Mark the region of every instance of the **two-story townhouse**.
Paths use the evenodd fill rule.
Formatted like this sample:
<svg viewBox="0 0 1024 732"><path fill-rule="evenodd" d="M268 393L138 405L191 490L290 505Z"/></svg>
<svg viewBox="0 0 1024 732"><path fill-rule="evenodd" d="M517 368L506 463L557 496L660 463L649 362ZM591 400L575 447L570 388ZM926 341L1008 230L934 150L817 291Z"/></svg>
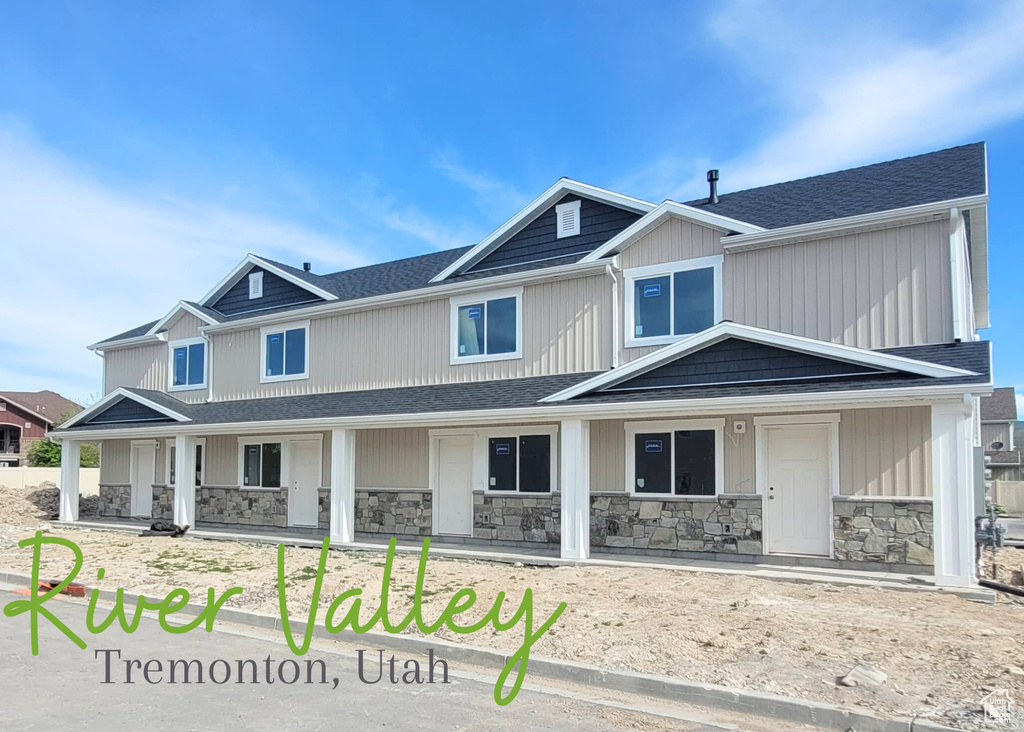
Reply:
<svg viewBox="0 0 1024 732"><path fill-rule="evenodd" d="M1021 480L1021 463L1019 447L1015 439L1015 432L1017 424L1017 411L1015 390L1011 387L993 389L991 394L980 399L980 417L981 441L984 451L987 474L992 480Z"/></svg>
<svg viewBox="0 0 1024 732"><path fill-rule="evenodd" d="M975 332L988 326L986 149L977 144L719 196L713 171L706 199L656 204L563 178L477 245L325 275L249 255L198 301L178 303L165 317L90 346L104 358L104 398L60 430L69 465L81 440L102 442L101 511L106 517L170 517L176 524L253 531L255 527L308 528L337 544L393 536L544 549L583 561L593 552L787 562L933 573L937 584L966 586L974 577L973 498L976 400L991 391L990 348ZM61 479L61 517L77 519L76 476Z"/></svg>

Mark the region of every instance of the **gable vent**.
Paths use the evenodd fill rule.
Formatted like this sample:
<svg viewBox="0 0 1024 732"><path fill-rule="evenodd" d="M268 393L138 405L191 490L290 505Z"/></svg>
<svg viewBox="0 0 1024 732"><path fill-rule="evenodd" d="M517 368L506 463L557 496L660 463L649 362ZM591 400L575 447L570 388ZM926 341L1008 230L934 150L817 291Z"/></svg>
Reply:
<svg viewBox="0 0 1024 732"><path fill-rule="evenodd" d="M254 272L249 275L249 299L257 299L263 297L263 272Z"/></svg>
<svg viewBox="0 0 1024 732"><path fill-rule="evenodd" d="M556 216L557 238L561 238L578 235L580 232L580 209L581 201L577 200L572 202L556 205Z"/></svg>

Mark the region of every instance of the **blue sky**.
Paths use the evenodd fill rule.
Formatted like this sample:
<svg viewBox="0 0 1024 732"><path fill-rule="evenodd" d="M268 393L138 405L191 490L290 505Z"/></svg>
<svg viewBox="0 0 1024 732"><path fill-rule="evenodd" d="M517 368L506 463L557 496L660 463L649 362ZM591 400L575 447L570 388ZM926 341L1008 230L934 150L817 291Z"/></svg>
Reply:
<svg viewBox="0 0 1024 732"><path fill-rule="evenodd" d="M989 144L992 317L997 382L1024 388L1024 351L1018 319L1024 311L1024 270L1019 253L1024 225L1016 214L1024 179L1024 3L823 3L734 1L714 3L509 2L505 3L268 3L212 2L153 4L7 4L0 28L0 243L6 276L5 318L0 323L0 388L21 390L52 388L80 400L99 392L100 362L84 345L163 315L177 300L198 298L248 251L325 271L474 243L563 175L652 200L700 197L706 168L721 168L723 192L985 139Z"/></svg>

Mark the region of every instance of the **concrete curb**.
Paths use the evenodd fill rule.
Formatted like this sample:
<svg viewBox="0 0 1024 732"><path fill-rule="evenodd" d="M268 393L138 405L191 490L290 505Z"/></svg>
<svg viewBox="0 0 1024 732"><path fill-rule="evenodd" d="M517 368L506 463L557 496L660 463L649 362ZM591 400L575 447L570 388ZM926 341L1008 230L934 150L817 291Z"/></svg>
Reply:
<svg viewBox="0 0 1024 732"><path fill-rule="evenodd" d="M676 703L695 705L834 730L855 730L859 732L961 732L928 720L904 717L886 718L860 711L852 711L833 705L739 689L640 673L607 669L589 665L534 656L529 661L528 676L573 683L600 689L642 695ZM425 655L433 648L438 658L494 670L502 670L510 657L496 650L417 636L397 635L372 631L360 635L348 629L333 635L322 625L315 625L313 636L401 652ZM279 617L224 606L217 614L217 620L269 630L284 631ZM32 577L0 571L0 583L30 586ZM206 607L190 603L179 612L184 615L196 615ZM116 601L117 591L98 589L99 600ZM291 625L292 634L297 636L304 632L306 624L295 620ZM140 595L124 592L125 603L136 603Z"/></svg>

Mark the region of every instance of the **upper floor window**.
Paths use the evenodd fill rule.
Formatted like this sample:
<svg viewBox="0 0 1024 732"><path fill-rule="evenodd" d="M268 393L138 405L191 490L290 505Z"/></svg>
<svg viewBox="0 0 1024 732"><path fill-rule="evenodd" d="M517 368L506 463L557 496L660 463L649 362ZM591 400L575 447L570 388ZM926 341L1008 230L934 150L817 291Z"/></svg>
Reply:
<svg viewBox="0 0 1024 732"><path fill-rule="evenodd" d="M722 297L721 272L723 256L717 255L661 265L648 266L625 271L626 293L626 346L658 345L672 342L682 337L700 332L718 323L722 318Z"/></svg>
<svg viewBox="0 0 1024 732"><path fill-rule="evenodd" d="M522 288L487 294L486 295L469 295L451 298L451 363L457 363L513 359L522 357Z"/></svg>
<svg viewBox="0 0 1024 732"><path fill-rule="evenodd" d="M201 338L183 339L169 343L170 367L170 382L169 389L173 391L206 388L207 360L205 354L205 340Z"/></svg>
<svg viewBox="0 0 1024 732"><path fill-rule="evenodd" d="M277 326L268 326L261 329L262 344L261 349L261 379L262 383L308 378L308 358L309 348L308 339L309 321L294 323Z"/></svg>

